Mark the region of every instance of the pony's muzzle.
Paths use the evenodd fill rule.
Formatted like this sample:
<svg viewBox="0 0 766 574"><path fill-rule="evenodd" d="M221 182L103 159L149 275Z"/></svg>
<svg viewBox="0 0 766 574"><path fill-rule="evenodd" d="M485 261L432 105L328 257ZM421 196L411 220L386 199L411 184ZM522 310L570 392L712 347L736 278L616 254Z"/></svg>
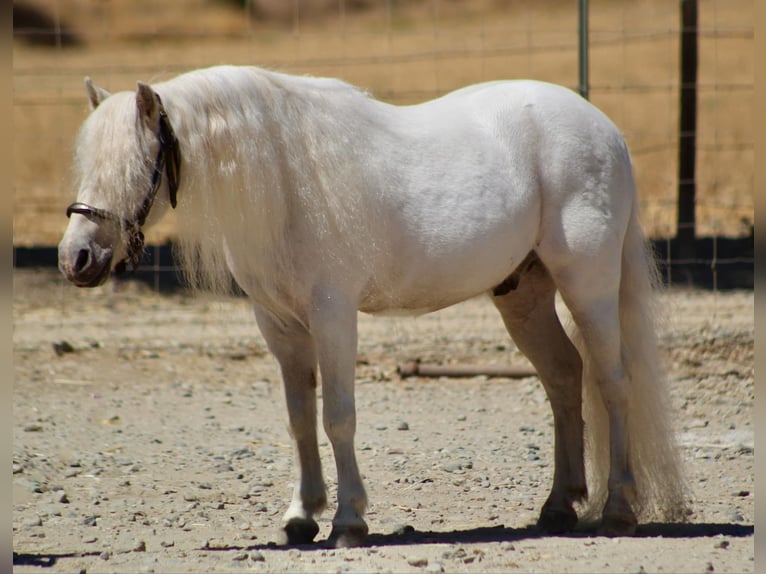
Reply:
<svg viewBox="0 0 766 574"><path fill-rule="evenodd" d="M101 285L108 279L111 268L112 256L112 250L103 248L99 246L71 246L62 242L59 247L59 268L66 278L78 287L95 287Z"/></svg>

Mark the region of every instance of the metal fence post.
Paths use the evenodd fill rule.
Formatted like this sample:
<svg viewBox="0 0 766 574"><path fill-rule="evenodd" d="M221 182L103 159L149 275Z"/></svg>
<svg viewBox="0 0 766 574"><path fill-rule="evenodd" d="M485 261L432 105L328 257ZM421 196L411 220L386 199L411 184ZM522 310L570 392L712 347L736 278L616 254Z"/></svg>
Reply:
<svg viewBox="0 0 766 574"><path fill-rule="evenodd" d="M589 45L589 41L588 34L589 30L588 7L588 0L579 0L579 34L578 57L579 92L584 99L589 99L589 71L588 67L589 59L588 51Z"/></svg>
<svg viewBox="0 0 766 574"><path fill-rule="evenodd" d="M696 158L697 83L698 51L698 34L697 25L698 19L697 0L681 0L681 18L682 22L680 56L681 78L680 93L678 171L677 234L681 259L685 259L694 256L694 242L696 231L695 205L696 201L696 182L695 178Z"/></svg>

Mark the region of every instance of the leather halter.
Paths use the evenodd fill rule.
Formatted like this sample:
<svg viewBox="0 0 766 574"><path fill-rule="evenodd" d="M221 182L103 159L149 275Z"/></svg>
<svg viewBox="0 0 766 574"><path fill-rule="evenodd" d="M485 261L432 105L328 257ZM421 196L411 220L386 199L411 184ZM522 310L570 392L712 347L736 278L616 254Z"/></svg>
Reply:
<svg viewBox="0 0 766 574"><path fill-rule="evenodd" d="M180 173L180 148L174 132L160 100L158 95L159 107L159 132L158 137L160 145L155 161L150 187L138 211L130 218L125 218L112 212L80 202L75 202L68 206L66 213L68 218L74 213L82 215L91 221L112 221L118 223L127 234L127 257L115 264L115 272L119 274L125 271L127 261L131 264L133 271L137 270L144 246L144 235L141 229L145 223L161 184L163 171L167 177L170 203L173 209L177 204L177 195Z"/></svg>

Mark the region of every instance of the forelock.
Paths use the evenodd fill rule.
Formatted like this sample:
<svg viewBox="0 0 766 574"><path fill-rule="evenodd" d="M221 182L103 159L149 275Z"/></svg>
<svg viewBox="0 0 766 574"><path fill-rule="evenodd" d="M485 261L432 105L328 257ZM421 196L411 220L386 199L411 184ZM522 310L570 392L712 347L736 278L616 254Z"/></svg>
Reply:
<svg viewBox="0 0 766 574"><path fill-rule="evenodd" d="M137 115L134 95L129 92L120 92L109 97L91 113L82 126L78 138L76 152L76 174L78 187L83 184L97 186L99 195L117 201L124 201L123 193L130 193L135 186L145 187L147 177L145 140L138 131Z"/></svg>

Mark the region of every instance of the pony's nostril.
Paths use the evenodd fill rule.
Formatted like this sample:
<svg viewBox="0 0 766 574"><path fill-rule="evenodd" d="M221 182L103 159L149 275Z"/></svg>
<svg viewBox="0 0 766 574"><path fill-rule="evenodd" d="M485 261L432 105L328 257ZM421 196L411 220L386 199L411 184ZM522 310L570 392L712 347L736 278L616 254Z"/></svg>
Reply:
<svg viewBox="0 0 766 574"><path fill-rule="evenodd" d="M80 272L87 267L90 261L90 255L89 251L85 249L81 249L78 254L75 264L74 268L76 272Z"/></svg>

